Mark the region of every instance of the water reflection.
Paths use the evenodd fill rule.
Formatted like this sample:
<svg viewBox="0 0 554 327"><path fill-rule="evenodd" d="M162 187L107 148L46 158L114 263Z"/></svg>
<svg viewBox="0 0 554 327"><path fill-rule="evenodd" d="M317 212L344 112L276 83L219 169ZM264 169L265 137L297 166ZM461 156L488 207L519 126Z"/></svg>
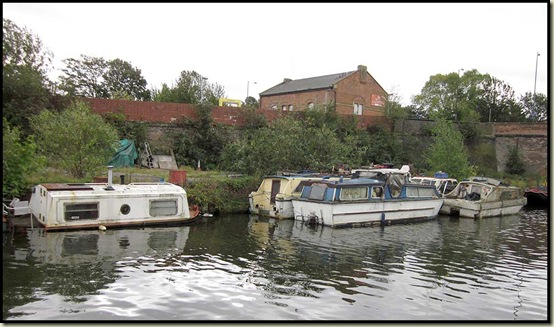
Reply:
<svg viewBox="0 0 554 327"><path fill-rule="evenodd" d="M436 220L408 225L338 229L323 226L307 227L300 222L247 215L234 215L205 219L194 225L181 227L47 233L37 229L27 231L23 237L4 237L4 317L11 319L65 319L260 320L522 320L542 320L546 318L548 243L547 213L540 211L479 220L441 216Z"/></svg>
<svg viewBox="0 0 554 327"><path fill-rule="evenodd" d="M5 270L18 270L18 274L4 273L4 295L5 303L13 304L39 301L49 295L58 295L63 297L64 301L80 302L85 301L85 296L96 294L118 278L118 268L124 261L127 266L135 257L144 260L157 260L183 251L188 237L189 227L160 229L128 229L97 231L46 232L42 229L28 229L27 236L28 246L22 247L10 243L10 238L4 234L4 257L9 256L13 259L8 266L4 265ZM6 305L4 305L4 317L6 317Z"/></svg>

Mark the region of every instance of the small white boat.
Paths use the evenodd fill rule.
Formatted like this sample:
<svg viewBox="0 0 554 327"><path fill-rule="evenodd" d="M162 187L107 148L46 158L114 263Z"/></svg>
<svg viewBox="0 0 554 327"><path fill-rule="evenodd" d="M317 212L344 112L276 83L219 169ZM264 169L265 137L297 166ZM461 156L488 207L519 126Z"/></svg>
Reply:
<svg viewBox="0 0 554 327"><path fill-rule="evenodd" d="M299 186L303 181L320 181L329 178L313 174L308 174L286 175L273 175L265 176L257 190L249 193L249 209L250 213L261 216L283 219L292 219L294 215L291 199L294 196L299 196L302 190ZM338 177L330 179L338 180Z"/></svg>
<svg viewBox="0 0 554 327"><path fill-rule="evenodd" d="M472 177L467 180L460 181L456 188L449 193L444 195L444 203L440 211L441 214L457 216L469 218L480 218L509 215L517 214L527 202L521 189L517 187L504 185L498 180L485 177Z"/></svg>
<svg viewBox="0 0 554 327"><path fill-rule="evenodd" d="M438 172L432 177L427 177L419 176L410 178L410 182L425 185L431 185L435 186L440 194L443 195L452 191L456 187L458 183L457 179L448 177L448 174L442 172Z"/></svg>
<svg viewBox="0 0 554 327"><path fill-rule="evenodd" d="M301 220L308 224L318 224L335 227L352 227L415 222L433 219L437 217L444 200L440 196L435 187L428 185L412 184L404 183L402 175L397 176L389 175L386 181L366 178L354 178L349 180L312 182L311 185L305 185L301 196L292 199L293 208L296 220Z"/></svg>
<svg viewBox="0 0 554 327"><path fill-rule="evenodd" d="M33 188L29 205L32 217L46 230L54 230L104 228L128 226L162 225L188 223L194 221L199 215L199 208L195 206L189 207L186 191L182 187L169 183L146 183L112 184L112 167L109 166L108 183L49 183L37 185Z"/></svg>
<svg viewBox="0 0 554 327"><path fill-rule="evenodd" d="M353 178L363 177L366 178L384 179L387 175L393 174L396 176L401 176L407 182L411 176L410 169L409 165L403 165L400 169L396 168L393 168L392 164L382 164L380 165L375 165L368 167L364 168L352 169L351 172Z"/></svg>

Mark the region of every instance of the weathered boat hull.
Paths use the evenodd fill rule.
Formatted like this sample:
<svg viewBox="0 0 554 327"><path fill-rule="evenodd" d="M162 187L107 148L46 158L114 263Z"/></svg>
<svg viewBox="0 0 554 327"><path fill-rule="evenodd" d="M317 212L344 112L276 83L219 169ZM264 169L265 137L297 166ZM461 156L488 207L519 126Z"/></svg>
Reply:
<svg viewBox="0 0 554 327"><path fill-rule="evenodd" d="M440 211L443 214L476 219L517 214L527 202L520 189L516 187L504 185L501 181L486 177L470 177L469 180L461 181L454 190L444 196L445 201Z"/></svg>
<svg viewBox="0 0 554 327"><path fill-rule="evenodd" d="M249 194L249 212L256 215L279 219L294 219L294 213L291 198L299 195L301 190L296 189L300 183L304 181L333 180L338 180L338 178L333 178L312 176L294 175L291 176L279 175L265 177L257 190Z"/></svg>
<svg viewBox="0 0 554 327"><path fill-rule="evenodd" d="M439 212L442 214L457 216L468 218L482 218L500 216L517 214L526 203L526 198L521 198L519 199L489 202L471 201L460 199L445 199L444 203Z"/></svg>
<svg viewBox="0 0 554 327"><path fill-rule="evenodd" d="M443 199L413 200L394 200L367 202L343 202L339 203L311 202L300 199L295 199L292 201L296 220L302 220L310 224L311 219L315 223L333 227L353 227L362 226L385 225L423 221L434 219L438 216L440 208L443 204Z"/></svg>

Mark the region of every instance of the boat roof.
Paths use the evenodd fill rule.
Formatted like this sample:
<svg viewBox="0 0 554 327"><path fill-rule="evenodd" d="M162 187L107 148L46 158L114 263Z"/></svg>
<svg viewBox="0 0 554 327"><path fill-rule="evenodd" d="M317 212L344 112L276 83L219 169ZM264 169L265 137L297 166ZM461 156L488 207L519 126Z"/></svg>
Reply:
<svg viewBox="0 0 554 327"><path fill-rule="evenodd" d="M403 165L400 169L396 168L362 168L352 169L352 173L358 172L379 172L384 174L388 173L405 174L409 173L410 169L411 168L407 165Z"/></svg>
<svg viewBox="0 0 554 327"><path fill-rule="evenodd" d="M108 189L108 184L104 183L45 183L40 185L46 189L49 193L56 193L103 194L107 195L121 193L148 193L152 194L157 192L162 193L183 193L186 191L181 187L171 183L141 183L119 184L115 184L111 185L112 189Z"/></svg>
<svg viewBox="0 0 554 327"><path fill-rule="evenodd" d="M411 177L412 180L422 179L435 181L439 180L440 181L457 181L457 179L453 178L447 178L437 177L419 176L414 176L416 177Z"/></svg>
<svg viewBox="0 0 554 327"><path fill-rule="evenodd" d="M473 177L469 177L467 180L463 180L464 182L467 181L477 182L494 185L497 186L502 184L502 181L492 178L481 176L471 176Z"/></svg>
<svg viewBox="0 0 554 327"><path fill-rule="evenodd" d="M343 187L365 185L383 185L384 181L376 179L366 178L356 178L354 179L344 179L343 181L333 180L326 180L318 181L317 183L321 184L325 184L329 186L330 187Z"/></svg>
<svg viewBox="0 0 554 327"><path fill-rule="evenodd" d="M278 178L283 179L312 179L317 178L317 179L334 177L335 176L316 174L306 174L286 175L281 175L275 174L277 175L267 175L262 178L265 179L274 179Z"/></svg>

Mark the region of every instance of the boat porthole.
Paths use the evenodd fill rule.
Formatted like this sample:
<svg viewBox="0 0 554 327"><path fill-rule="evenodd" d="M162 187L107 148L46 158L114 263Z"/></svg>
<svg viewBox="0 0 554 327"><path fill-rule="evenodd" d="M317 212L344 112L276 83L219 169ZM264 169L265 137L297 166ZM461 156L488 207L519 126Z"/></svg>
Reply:
<svg viewBox="0 0 554 327"><path fill-rule="evenodd" d="M130 211L130 206L126 204L122 205L120 210L123 215L127 215Z"/></svg>

